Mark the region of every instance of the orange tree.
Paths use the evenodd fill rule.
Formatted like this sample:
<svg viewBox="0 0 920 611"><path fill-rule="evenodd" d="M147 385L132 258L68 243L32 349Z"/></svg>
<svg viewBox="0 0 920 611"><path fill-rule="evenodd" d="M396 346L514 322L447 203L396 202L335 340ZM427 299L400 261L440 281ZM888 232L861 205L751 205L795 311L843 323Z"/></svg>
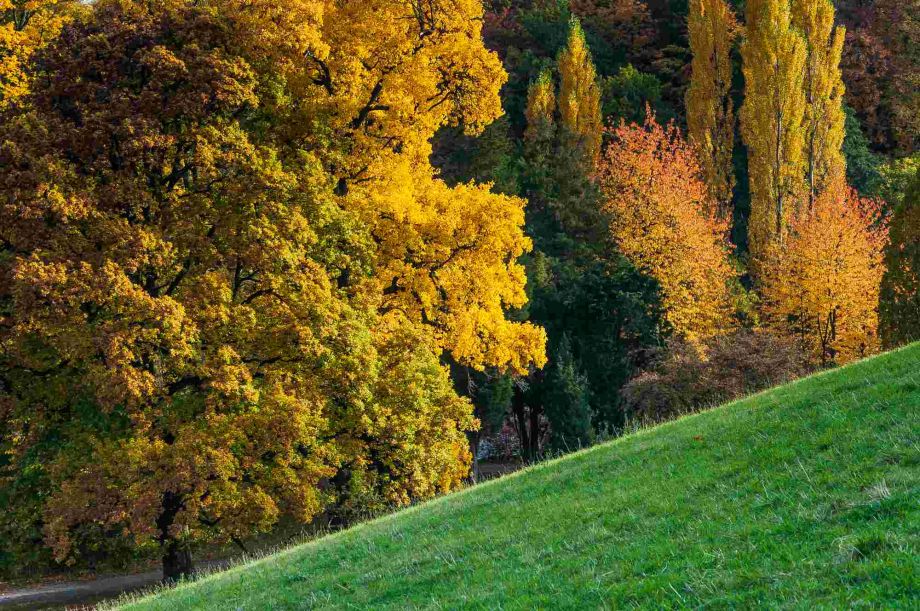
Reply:
<svg viewBox="0 0 920 611"><path fill-rule="evenodd" d="M773 243L759 266L763 271L760 290L767 325L781 333L801 339L814 360L823 364L848 361L868 354L878 347L878 309L880 285L884 268L882 259L888 228L879 220L878 202L862 198L839 181L817 197L811 209L804 205L791 219L785 244Z"/></svg>
<svg viewBox="0 0 920 611"><path fill-rule="evenodd" d="M464 432L474 426L469 402L457 396L439 359L446 353L472 367L526 368L543 362L543 330L505 320L504 308L524 305L524 274L515 259L530 246L521 231L524 203L476 185L446 186L427 163L431 133L445 123L462 123L472 132L497 116L502 69L478 38L479 3L373 2L134 2L113 0L96 3L87 19L69 26L39 57L38 87L3 117L0 139L0 343L0 502L10 508L0 524L8 551L27 550L42 536L59 560L75 561L105 541L124 540L161 549L166 578L191 570L189 543L214 537L236 539L271 526L284 514L305 522L331 505L339 512L403 502L453 488L466 476L470 459Z"/></svg>
<svg viewBox="0 0 920 611"><path fill-rule="evenodd" d="M736 276L729 259L731 250L726 238L727 224L716 217L717 206L713 205L693 147L685 141L674 125L661 126L650 113L644 126L622 124L608 133L612 140L605 152L598 171L606 209L611 216L612 236L621 252L641 271L654 278L660 284L663 315L675 333L691 340L717 333L731 326L732 310L730 285Z"/></svg>

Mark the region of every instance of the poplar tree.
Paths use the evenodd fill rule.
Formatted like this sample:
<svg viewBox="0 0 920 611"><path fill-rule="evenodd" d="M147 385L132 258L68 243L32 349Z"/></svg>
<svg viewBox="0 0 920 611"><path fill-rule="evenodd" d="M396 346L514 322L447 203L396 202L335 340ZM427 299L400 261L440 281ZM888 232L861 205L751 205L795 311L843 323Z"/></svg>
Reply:
<svg viewBox="0 0 920 611"><path fill-rule="evenodd" d="M550 69L544 69L530 85L528 91L527 105L525 111L527 126L525 130L525 144L532 149L540 149L552 143L555 133L555 122L554 115L556 108L556 100L552 75Z"/></svg>
<svg viewBox="0 0 920 611"><path fill-rule="evenodd" d="M845 113L843 107L844 86L840 66L845 31L843 27L834 27L834 7L831 0L792 0L792 23L804 36L806 51L804 76L805 108L804 152L809 206L813 206L816 196L845 173L845 160L842 150L845 128Z"/></svg>
<svg viewBox="0 0 920 611"><path fill-rule="evenodd" d="M596 71L579 21L573 17L570 22L567 45L560 53L557 60L560 82L558 102L560 121L563 132L564 145L573 148L583 160L592 167L596 164L600 152L602 125L602 119L600 107L600 91L597 81Z"/></svg>
<svg viewBox="0 0 920 611"><path fill-rule="evenodd" d="M735 182L732 165L735 119L733 104L730 95L732 72L730 52L739 28L736 18L724 0L690 0L688 22L690 46L693 55L691 81L686 96L687 121L689 136L697 148L704 177L710 193L717 205L720 216L726 218L730 215L732 194Z"/></svg>
<svg viewBox="0 0 920 611"><path fill-rule="evenodd" d="M749 245L755 262L763 256L769 243L775 239L781 240L792 209L803 188L803 169L805 106L803 83L806 54L804 39L793 27L789 0L750 0L746 6L747 38L741 50L746 90L741 112L742 136L747 147L751 190L751 210L749 222Z"/></svg>

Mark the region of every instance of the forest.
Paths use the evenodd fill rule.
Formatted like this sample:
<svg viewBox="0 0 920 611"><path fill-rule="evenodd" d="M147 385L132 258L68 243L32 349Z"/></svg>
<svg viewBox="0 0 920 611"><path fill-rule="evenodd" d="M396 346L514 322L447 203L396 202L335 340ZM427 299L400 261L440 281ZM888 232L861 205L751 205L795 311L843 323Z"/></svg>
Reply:
<svg viewBox="0 0 920 611"><path fill-rule="evenodd" d="M337 527L477 483L487 462L534 463L817 371L920 340L920 9L918 0L229 0L0 0L0 508L0 575L101 566L157 557L170 580L192 572L194 551L214 542L239 545L285 524Z"/></svg>

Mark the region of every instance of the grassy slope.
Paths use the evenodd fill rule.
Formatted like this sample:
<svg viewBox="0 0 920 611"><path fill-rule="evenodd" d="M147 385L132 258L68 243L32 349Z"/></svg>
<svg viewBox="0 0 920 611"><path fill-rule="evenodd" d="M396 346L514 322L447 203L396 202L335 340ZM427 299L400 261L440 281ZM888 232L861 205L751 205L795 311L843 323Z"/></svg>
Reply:
<svg viewBox="0 0 920 611"><path fill-rule="evenodd" d="M336 534L247 565L130 604L130 609L250 609L332 607L613 608L644 606L738 606L837 607L859 605L918 608L920 598L920 350L919 345L804 380L720 408L650 429Z"/></svg>

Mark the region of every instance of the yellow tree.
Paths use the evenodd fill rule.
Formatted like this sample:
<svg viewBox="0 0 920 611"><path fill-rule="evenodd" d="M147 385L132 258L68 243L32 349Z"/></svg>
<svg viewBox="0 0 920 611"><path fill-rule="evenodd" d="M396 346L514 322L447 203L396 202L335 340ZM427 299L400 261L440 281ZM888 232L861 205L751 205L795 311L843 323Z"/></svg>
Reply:
<svg viewBox="0 0 920 611"><path fill-rule="evenodd" d="M75 13L79 4L73 0L0 0L0 109L29 91L29 76L26 72L28 61L33 52L46 44L58 34L61 28Z"/></svg>
<svg viewBox="0 0 920 611"><path fill-rule="evenodd" d="M788 235L783 245L774 241L769 245L761 269L760 283L766 324L781 333L801 339L815 360L821 363L846 362L873 352L878 348L878 309L880 286L884 270L883 251L887 238L887 229L879 219L878 202L861 198L840 180L819 195L810 208L804 206L791 216Z"/></svg>
<svg viewBox="0 0 920 611"><path fill-rule="evenodd" d="M5 173L0 195L0 453L2 489L32 491L13 500L22 528L0 512L0 535L13 532L29 546L42 534L60 560L74 560L84 548L124 535L137 545L160 547L166 578L190 570L189 543L217 537L236 539L276 523L283 514L307 522L320 511L346 512L367 497L397 504L457 487L468 472L470 458L465 432L474 426L470 401L457 396L442 361L446 354L469 366L521 370L544 364L542 329L508 320L505 310L526 303L524 270L516 261L531 245L523 233L524 201L491 193L487 185L447 186L428 162L431 137L442 124L461 123L473 132L500 114L498 91L506 75L480 41L480 2L273 0L152 1L99 0L90 14L37 54L44 86L4 111L0 125L0 165Z"/></svg>
<svg viewBox="0 0 920 611"><path fill-rule="evenodd" d="M677 334L692 341L723 331L731 327L732 306L729 285L735 274L729 259L730 247L725 238L728 223L717 218L693 147L685 141L673 124L662 128L649 113L644 126L622 124L610 132L612 142L606 149L598 171L606 211L610 214L612 235L622 253L639 269L659 282L665 318Z"/></svg>
<svg viewBox="0 0 920 611"><path fill-rule="evenodd" d="M353 293L376 303L386 317L401 317L407 325L420 326L459 362L475 367L494 366L522 371L544 361L542 329L506 319L505 310L525 304L525 275L516 258L531 247L522 230L524 200L492 194L487 186L465 185L450 188L438 178L430 163L431 139L442 125L462 125L468 133L476 133L502 113L498 91L507 78L497 56L483 47L481 33L483 10L480 0L459 0L448 2L377 0L344 3L332 0L216 1L243 23L287 22L318 25L300 37L300 44L266 42L259 27L241 28L243 42L285 68L286 85L301 102L291 123L291 137L311 142L335 180L338 204L356 215L371 233L375 247L372 270L366 275L343 259L341 283ZM330 129L310 131L318 116L324 118Z"/></svg>
<svg viewBox="0 0 920 611"><path fill-rule="evenodd" d="M529 86L525 116L527 123L524 136L526 145L533 147L553 141L555 126L555 116L556 109L555 86L553 81L552 72L548 69L543 69L539 75Z"/></svg>
<svg viewBox="0 0 920 611"><path fill-rule="evenodd" d="M577 18L571 17L567 45L560 53L557 59L557 64L560 80L558 102L562 145L575 150L571 151L581 158L589 168L593 168L599 156L602 133L602 119L600 107L600 91L597 81L597 76L582 28Z"/></svg>
<svg viewBox="0 0 920 611"><path fill-rule="evenodd" d="M751 195L751 209L748 226L750 251L756 262L773 240L781 240L795 201L803 191L805 99L803 83L806 54L805 43L792 24L789 0L750 0L746 5L746 39L742 47L743 72L745 79L745 97L741 110L742 133L748 152Z"/></svg>
<svg viewBox="0 0 920 611"><path fill-rule="evenodd" d="M803 83L806 103L805 114L804 153L805 158L809 205L813 205L816 196L845 174L845 161L842 149L844 134L845 114L843 108L844 87L840 65L845 31L843 27L834 27L834 7L831 0L792 0L792 24L802 32L806 47L806 57Z"/></svg>
<svg viewBox="0 0 920 611"><path fill-rule="evenodd" d="M722 217L728 218L731 213L732 193L735 181L732 162L735 122L733 104L730 94L732 76L731 49L739 28L735 15L724 0L690 0L688 22L690 48L693 55L691 80L686 96L688 135L699 151L700 162L707 185Z"/></svg>

